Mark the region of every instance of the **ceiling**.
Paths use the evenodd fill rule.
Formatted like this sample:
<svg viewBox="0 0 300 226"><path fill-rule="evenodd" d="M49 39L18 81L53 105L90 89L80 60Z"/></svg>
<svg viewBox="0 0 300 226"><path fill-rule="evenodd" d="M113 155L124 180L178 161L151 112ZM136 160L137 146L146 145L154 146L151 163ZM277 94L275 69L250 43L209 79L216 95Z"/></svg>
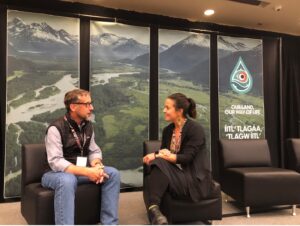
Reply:
<svg viewBox="0 0 300 226"><path fill-rule="evenodd" d="M249 5L226 0L64 0L62 1L77 2L93 5L108 7L108 8L123 9L133 11L167 16L186 19L191 21L208 22L226 25L237 26L262 30L291 34L296 35L300 35L300 0L263 0L269 3L266 7ZM203 15L203 11L209 8L215 10L215 14L209 17ZM280 11L274 10L281 7Z"/></svg>

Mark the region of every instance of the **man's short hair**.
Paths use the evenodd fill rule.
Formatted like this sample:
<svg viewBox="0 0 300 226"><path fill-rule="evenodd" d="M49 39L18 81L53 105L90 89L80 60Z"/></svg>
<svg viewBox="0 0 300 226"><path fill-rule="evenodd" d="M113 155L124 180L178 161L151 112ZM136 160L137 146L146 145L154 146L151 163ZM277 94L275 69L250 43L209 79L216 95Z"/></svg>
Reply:
<svg viewBox="0 0 300 226"><path fill-rule="evenodd" d="M70 105L76 103L78 103L80 97L85 96L89 96L90 94L90 92L82 89L76 89L69 91L65 94L64 101L65 106L68 112L70 111Z"/></svg>

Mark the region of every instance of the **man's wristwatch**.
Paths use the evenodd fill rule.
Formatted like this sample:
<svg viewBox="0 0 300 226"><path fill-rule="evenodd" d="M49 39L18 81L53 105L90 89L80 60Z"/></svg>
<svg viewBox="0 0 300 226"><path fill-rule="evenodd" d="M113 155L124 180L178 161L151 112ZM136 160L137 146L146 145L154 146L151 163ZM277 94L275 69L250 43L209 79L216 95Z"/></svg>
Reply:
<svg viewBox="0 0 300 226"><path fill-rule="evenodd" d="M98 164L100 169L104 169L104 165L101 163L96 163L97 166Z"/></svg>

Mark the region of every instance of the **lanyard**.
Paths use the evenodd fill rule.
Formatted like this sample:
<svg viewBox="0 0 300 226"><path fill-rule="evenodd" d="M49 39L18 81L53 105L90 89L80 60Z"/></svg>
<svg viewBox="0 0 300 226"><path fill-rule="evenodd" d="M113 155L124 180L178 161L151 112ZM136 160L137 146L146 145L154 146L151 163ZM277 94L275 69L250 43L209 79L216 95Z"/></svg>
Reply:
<svg viewBox="0 0 300 226"><path fill-rule="evenodd" d="M85 144L86 141L83 137L84 142L83 140L83 144L82 146L79 138L75 130L68 120L66 116L64 116L64 119L68 124L70 128L74 138L76 142L78 147L79 147L81 152L81 156L83 156L83 148Z"/></svg>

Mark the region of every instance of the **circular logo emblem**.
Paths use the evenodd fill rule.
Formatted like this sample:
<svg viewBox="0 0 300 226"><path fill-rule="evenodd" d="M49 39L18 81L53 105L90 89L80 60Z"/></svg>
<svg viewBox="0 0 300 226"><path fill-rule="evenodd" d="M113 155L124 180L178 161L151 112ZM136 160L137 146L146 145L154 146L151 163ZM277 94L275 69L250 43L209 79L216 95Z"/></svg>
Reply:
<svg viewBox="0 0 300 226"><path fill-rule="evenodd" d="M253 80L252 77L244 63L241 57L240 57L234 69L231 74L230 81L231 88L237 93L243 94L248 93L251 89L253 84Z"/></svg>

